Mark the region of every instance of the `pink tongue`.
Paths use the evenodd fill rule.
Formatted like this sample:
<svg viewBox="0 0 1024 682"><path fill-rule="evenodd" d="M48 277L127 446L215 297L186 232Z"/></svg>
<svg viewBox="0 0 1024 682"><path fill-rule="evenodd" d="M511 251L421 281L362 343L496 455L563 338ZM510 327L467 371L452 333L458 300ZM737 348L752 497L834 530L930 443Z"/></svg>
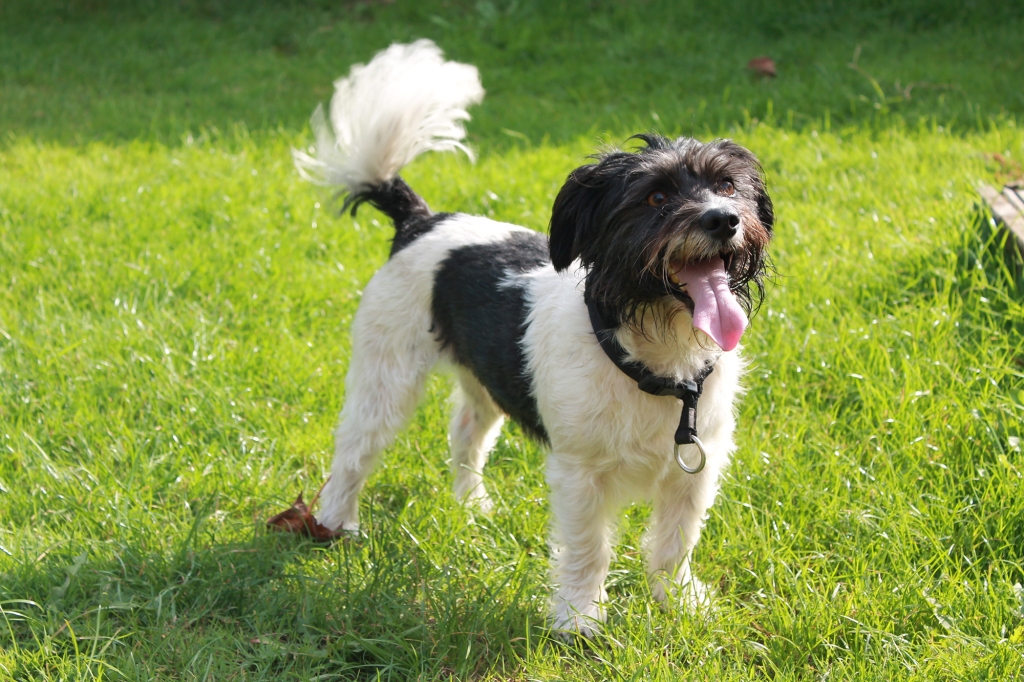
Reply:
<svg viewBox="0 0 1024 682"><path fill-rule="evenodd" d="M747 325L746 315L733 294L730 290L723 260L719 256L710 260L681 267L674 274L694 302L693 324L695 328L702 330L724 351L731 351L736 347Z"/></svg>

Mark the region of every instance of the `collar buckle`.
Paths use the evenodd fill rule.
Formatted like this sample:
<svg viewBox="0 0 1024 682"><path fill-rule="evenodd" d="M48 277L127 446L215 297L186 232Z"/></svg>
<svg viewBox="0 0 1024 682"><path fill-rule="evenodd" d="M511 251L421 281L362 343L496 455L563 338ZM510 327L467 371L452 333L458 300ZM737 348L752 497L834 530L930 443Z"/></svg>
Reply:
<svg viewBox="0 0 1024 682"><path fill-rule="evenodd" d="M603 350L617 368L636 382L639 389L649 394L661 397L675 397L683 402L679 425L674 435L675 446L674 455L676 462L686 473L695 474L703 470L706 462L706 454L703 444L697 436L696 421L696 411L698 399L702 393L704 381L714 369L714 363L709 364L692 380L681 381L656 375L642 363L626 360L626 350L614 339L612 326L607 325L596 304L589 296L585 295L593 330ZM680 445L696 445L700 455L700 464L692 468L686 465L679 454Z"/></svg>

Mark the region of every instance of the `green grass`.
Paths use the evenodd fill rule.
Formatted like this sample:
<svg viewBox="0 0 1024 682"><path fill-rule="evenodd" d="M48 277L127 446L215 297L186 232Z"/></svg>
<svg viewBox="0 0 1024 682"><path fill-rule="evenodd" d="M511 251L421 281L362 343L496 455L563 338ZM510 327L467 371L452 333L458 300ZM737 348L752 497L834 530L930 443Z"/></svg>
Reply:
<svg viewBox="0 0 1024 682"><path fill-rule="evenodd" d="M813 2L697 9L676 3L595 3L586 7L520 3L268 4L193 2L150 8L120 3L15 4L0 12L0 305L0 679L440 679L1003 680L1024 678L1024 533L1024 335L1024 284L978 212L974 183L1007 176L1024 157L1021 19L999 4L865 3L833 9ZM423 36L480 67L489 96L469 127L481 161L434 155L418 160L404 175L436 208L481 213L543 230L560 181L602 141L619 142L637 129L734 137L763 159L779 216L773 253L780 275L745 340L751 364L738 432L739 449L695 556L697 574L718 588L717 610L703 617L661 610L650 601L638 545L650 509L641 504L624 512L609 589L612 600L607 632L587 646L562 644L545 629L548 590L543 453L510 426L486 470L497 510L487 518L459 508L449 490L445 428L449 379L433 377L426 400L368 485L363 501L364 539L327 548L266 532L261 522L324 479L348 360L347 329L364 283L386 257L390 229L378 213L338 218L328 196L296 178L288 151L311 140L304 120L347 65L394 41ZM764 53L777 57L781 78L763 83L744 74L745 60ZM940 83L897 97L896 81ZM847 67L858 44L861 67L876 80Z"/></svg>

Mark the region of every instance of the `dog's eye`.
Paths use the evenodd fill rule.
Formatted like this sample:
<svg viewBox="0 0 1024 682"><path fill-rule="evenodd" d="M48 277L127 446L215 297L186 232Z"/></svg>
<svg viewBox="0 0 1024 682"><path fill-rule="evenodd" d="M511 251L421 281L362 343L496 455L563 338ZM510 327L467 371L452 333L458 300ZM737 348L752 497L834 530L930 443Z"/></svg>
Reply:
<svg viewBox="0 0 1024 682"><path fill-rule="evenodd" d="M717 183L716 188L716 193L729 197L733 196L735 193L735 186L731 180L726 179Z"/></svg>
<svg viewBox="0 0 1024 682"><path fill-rule="evenodd" d="M664 192L658 191L654 191L647 196L646 203L652 207L662 207L667 201L667 196Z"/></svg>

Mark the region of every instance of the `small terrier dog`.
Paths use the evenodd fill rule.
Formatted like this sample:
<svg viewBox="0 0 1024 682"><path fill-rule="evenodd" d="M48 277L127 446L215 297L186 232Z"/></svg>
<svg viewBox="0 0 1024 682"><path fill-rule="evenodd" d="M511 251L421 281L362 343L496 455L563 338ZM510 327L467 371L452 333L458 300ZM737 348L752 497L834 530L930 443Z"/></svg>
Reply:
<svg viewBox="0 0 1024 682"><path fill-rule="evenodd" d="M475 66L446 61L436 44L423 40L407 45L393 45L336 83L328 118L318 107L312 121L317 134L316 154L294 151L295 164L305 179L341 188L353 213L365 201L392 218L395 230L389 259L368 282L352 325L352 352L330 477L323 490L318 521L330 529L358 530L358 496L379 457L413 413L430 370L441 361L453 366L458 381L449 433L455 496L486 511L491 508L482 471L506 414L548 449L547 478L551 491L554 628L589 635L601 626L616 517L624 505L639 499L653 502L652 526L644 544L654 596L695 608L707 602L710 591L691 573L690 558L734 447L734 411L743 365L738 346L750 309L761 299L774 214L758 161L750 151L726 139L706 143L642 133L639 151L609 151L571 172L554 203L549 236L521 227L460 213L435 213L398 175L401 168L426 150L468 150L462 143L467 107L484 95Z"/></svg>

